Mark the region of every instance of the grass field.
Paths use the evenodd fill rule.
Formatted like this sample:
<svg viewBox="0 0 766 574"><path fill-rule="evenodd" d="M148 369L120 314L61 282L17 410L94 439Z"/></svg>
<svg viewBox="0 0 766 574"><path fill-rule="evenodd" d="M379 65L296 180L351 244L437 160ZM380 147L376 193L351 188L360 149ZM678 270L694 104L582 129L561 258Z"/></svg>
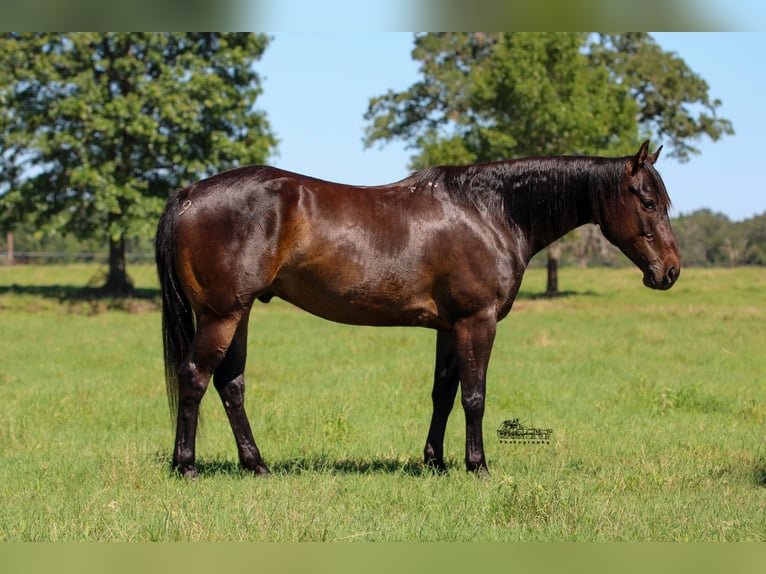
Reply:
<svg viewBox="0 0 766 574"><path fill-rule="evenodd" d="M543 270L530 270L513 313L500 325L489 373L485 437L491 476L480 480L462 470L464 427L459 403L448 426L445 448L451 473L437 477L421 468L421 456L429 419L434 333L423 329L377 329L342 326L318 320L279 301L255 307L251 320L247 402L255 437L274 475L261 481L239 471L233 438L214 390L203 401L204 426L198 440L199 479L187 482L168 472L173 433L165 397L154 269L147 265L130 269L143 298L129 301L90 301L78 293L100 270L88 264L56 267L0 267L0 540L5 541L358 541L766 540L766 269L685 269L675 289L660 293L644 288L636 269L561 269L559 282L568 295L553 301L532 296L544 288ZM494 431L504 420L517 417L529 425L554 429L549 445L500 444Z"/></svg>

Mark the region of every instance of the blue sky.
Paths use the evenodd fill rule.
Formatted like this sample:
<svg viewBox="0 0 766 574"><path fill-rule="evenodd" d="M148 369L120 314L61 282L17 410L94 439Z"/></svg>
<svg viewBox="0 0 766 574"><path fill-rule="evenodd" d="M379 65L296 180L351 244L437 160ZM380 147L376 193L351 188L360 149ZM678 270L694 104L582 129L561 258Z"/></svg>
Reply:
<svg viewBox="0 0 766 574"><path fill-rule="evenodd" d="M283 168L339 182L372 185L394 181L408 175L407 164L411 153L401 141L365 149L362 142L365 123L363 116L370 98L390 90L403 90L418 79L418 69L411 57L413 33L377 32L335 32L317 33L296 31L274 33L272 42L257 67L264 78L264 94L259 98L258 107L266 111L280 141L278 154L270 162ZM705 138L699 145L702 153L685 164L661 156L658 166L674 203L673 216L707 207L738 221L766 211L766 194L759 179L766 125L763 100L766 89L766 33L720 32L654 33L655 40L665 49L677 52L691 68L709 83L711 97L723 101L718 114L732 121L736 133L714 143Z"/></svg>

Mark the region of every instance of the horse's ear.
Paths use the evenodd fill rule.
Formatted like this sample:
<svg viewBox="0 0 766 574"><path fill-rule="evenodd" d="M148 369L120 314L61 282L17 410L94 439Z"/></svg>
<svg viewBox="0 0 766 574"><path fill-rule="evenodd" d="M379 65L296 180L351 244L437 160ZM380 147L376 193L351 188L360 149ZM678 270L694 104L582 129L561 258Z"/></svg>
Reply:
<svg viewBox="0 0 766 574"><path fill-rule="evenodd" d="M631 170L632 176L636 174L648 156L649 140L645 140L642 144L637 154L633 158L631 162Z"/></svg>
<svg viewBox="0 0 766 574"><path fill-rule="evenodd" d="M647 156L646 160L650 163L653 164L656 162L663 147L661 144L660 147L652 154Z"/></svg>

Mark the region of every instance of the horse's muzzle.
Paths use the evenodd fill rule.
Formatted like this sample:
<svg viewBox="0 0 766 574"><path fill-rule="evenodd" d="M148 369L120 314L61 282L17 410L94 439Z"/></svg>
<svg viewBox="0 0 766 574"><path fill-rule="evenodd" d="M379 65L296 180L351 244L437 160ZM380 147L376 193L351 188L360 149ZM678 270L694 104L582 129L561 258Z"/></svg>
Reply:
<svg viewBox="0 0 766 574"><path fill-rule="evenodd" d="M644 277L643 281L646 286L653 289L664 290L670 289L674 285L680 274L680 268L672 266L666 270L664 274L658 276L652 270L648 270L644 273Z"/></svg>

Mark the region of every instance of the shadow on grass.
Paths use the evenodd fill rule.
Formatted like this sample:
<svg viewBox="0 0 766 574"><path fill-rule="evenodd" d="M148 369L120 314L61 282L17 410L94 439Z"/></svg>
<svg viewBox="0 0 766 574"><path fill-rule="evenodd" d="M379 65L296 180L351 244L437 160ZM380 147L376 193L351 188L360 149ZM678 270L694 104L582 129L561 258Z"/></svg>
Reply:
<svg viewBox="0 0 766 574"><path fill-rule="evenodd" d="M160 289L134 288L124 295L115 295L99 287L85 287L70 285L23 285L11 284L9 285L0 285L0 296L12 295L36 297L72 307L80 307L91 313L114 309L125 310L131 312L137 312L145 310L156 310L160 308Z"/></svg>
<svg viewBox="0 0 766 574"><path fill-rule="evenodd" d="M23 285L11 284L9 285L0 285L0 294L7 294L30 295L59 300L60 302L95 299L120 298L99 287L85 287L70 285ZM125 296L126 298L147 299L159 298L160 294L159 289L134 288Z"/></svg>
<svg viewBox="0 0 766 574"><path fill-rule="evenodd" d="M404 460L392 458L386 458L356 459L352 458L334 459L324 456L304 457L289 459L267 463L273 475L330 474L366 475L375 474L384 474L409 476L413 477L436 474L432 468L426 466L422 461L413 459ZM197 461L196 466L200 477L227 476L247 478L253 475L243 469L238 462L224 460L202 460ZM171 473L175 474L170 465L170 459L164 455L158 457L167 467ZM459 468L457 462L448 463L448 467L455 469Z"/></svg>
<svg viewBox="0 0 766 574"><path fill-rule="evenodd" d="M531 301L540 300L552 300L564 299L569 297L578 296L597 297L601 294L592 290L580 291L566 290L564 291L560 291L556 296L552 297L543 292L537 292L533 293L520 291L515 300Z"/></svg>
<svg viewBox="0 0 766 574"><path fill-rule="evenodd" d="M419 476L433 473L432 469L424 465L422 461L413 459L404 460L393 458L382 458L360 459L352 458L334 459L324 456L317 457L303 457L275 462L271 467L272 472L276 474L286 474L293 475L305 473L332 474L389 474L411 476Z"/></svg>

